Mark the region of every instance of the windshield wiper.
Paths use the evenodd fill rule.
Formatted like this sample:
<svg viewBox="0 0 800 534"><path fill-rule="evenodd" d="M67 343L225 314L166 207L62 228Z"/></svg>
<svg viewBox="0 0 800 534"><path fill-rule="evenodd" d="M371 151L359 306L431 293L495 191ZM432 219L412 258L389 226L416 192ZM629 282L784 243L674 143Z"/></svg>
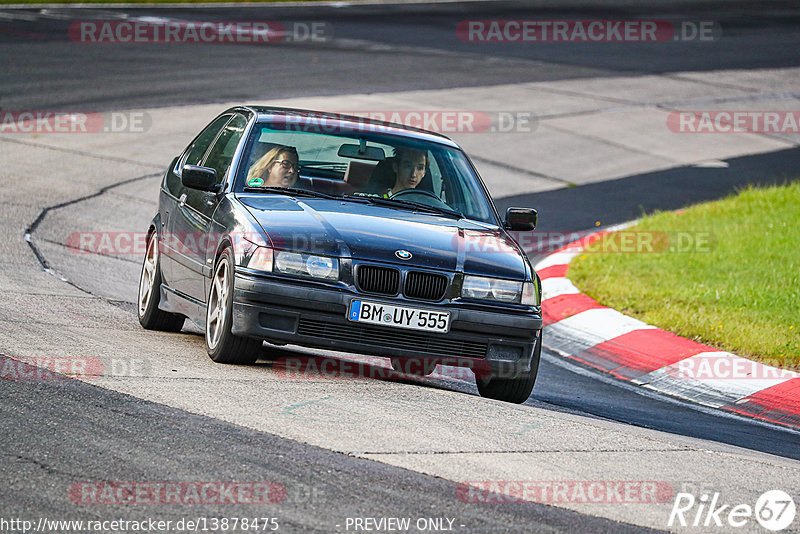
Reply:
<svg viewBox="0 0 800 534"><path fill-rule="evenodd" d="M268 186L266 187L260 187L244 186L244 192L262 192L281 194L292 196L300 196L331 199L338 199L339 197L334 196L312 190L288 187L290 188Z"/></svg>
<svg viewBox="0 0 800 534"><path fill-rule="evenodd" d="M460 219L464 216L456 211L445 208L436 207L425 204L404 200L383 198L383 197L364 195L343 195L343 198L354 199L360 200L364 199L374 204L391 207L397 207L405 209L409 209L415 211L425 211L431 213L442 214Z"/></svg>
<svg viewBox="0 0 800 534"><path fill-rule="evenodd" d="M420 203L410 201L402 200L391 200L391 202L398 202L410 205L420 209L426 210L458 218L459 219L463 218L462 214L456 211L451 209L428 205Z"/></svg>

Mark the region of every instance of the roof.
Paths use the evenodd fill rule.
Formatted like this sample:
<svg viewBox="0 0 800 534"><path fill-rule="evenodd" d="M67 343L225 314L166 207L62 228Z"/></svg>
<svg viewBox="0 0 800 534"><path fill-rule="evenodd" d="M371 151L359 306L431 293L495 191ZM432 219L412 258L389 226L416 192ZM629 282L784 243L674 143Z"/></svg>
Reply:
<svg viewBox="0 0 800 534"><path fill-rule="evenodd" d="M422 140L445 145L455 148L460 148L453 140L441 134L405 125L339 113L290 108L262 106L243 106L256 113L259 121L266 121L285 120L302 124L318 126L321 134L339 128L347 131L371 133L383 133L418 140Z"/></svg>

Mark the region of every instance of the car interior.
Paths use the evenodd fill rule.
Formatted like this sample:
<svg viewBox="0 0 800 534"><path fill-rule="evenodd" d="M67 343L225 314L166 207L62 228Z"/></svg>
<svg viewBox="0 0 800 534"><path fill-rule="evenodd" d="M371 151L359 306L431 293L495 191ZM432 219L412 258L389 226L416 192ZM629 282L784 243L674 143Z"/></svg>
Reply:
<svg viewBox="0 0 800 534"><path fill-rule="evenodd" d="M304 154L300 150L300 168L298 180L295 187L311 190L332 195L343 195L360 193L374 194L387 189L393 185L396 177L393 167L394 157L388 156L376 161L372 160L349 159L349 161L329 162L309 161L304 159ZM256 163L261 156L280 144L259 142L254 145L248 163L248 168ZM433 184L433 176L429 168L417 188L436 194ZM340 148L339 153L340 157L346 157ZM342 144L342 148L353 145Z"/></svg>
<svg viewBox="0 0 800 534"><path fill-rule="evenodd" d="M431 207L449 210L471 219L493 223L496 219L478 177L465 156L460 151L424 141L401 139L388 135L352 133L328 133L288 130L284 127L265 123L252 132L244 155L246 163L238 175L246 176L252 166L271 149L280 146L296 148L300 166L298 179L294 187L334 196L349 195L378 197L395 184L396 176L393 166L396 148L408 148L427 151L428 164L425 174L415 189L395 192L389 199L415 204L423 204ZM419 193L412 196L411 191Z"/></svg>

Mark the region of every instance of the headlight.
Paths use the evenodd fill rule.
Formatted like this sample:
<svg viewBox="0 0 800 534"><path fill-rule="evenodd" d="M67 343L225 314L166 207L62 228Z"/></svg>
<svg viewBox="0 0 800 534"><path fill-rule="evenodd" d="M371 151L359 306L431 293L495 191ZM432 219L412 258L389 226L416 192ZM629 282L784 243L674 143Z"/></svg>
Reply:
<svg viewBox="0 0 800 534"><path fill-rule="evenodd" d="M339 276L338 260L334 258L282 251L275 254L275 270L282 273L313 277L331 280L338 280Z"/></svg>
<svg viewBox="0 0 800 534"><path fill-rule="evenodd" d="M492 300L513 303L520 303L523 286L522 282L482 277L470 276L465 276L462 288L462 297L471 299Z"/></svg>
<svg viewBox="0 0 800 534"><path fill-rule="evenodd" d="M541 306L541 298L539 293L537 284L533 282L525 282L523 285L521 304L531 306Z"/></svg>
<svg viewBox="0 0 800 534"><path fill-rule="evenodd" d="M334 261L332 258L316 256L308 256L305 262L305 266L308 273L312 276L318 278L337 278L337 273L333 273L336 266Z"/></svg>
<svg viewBox="0 0 800 534"><path fill-rule="evenodd" d="M489 297L491 290L491 279L471 276L465 276L464 283L462 289L462 296L469 298L480 299L485 299Z"/></svg>
<svg viewBox="0 0 800 534"><path fill-rule="evenodd" d="M271 272L273 269L273 249L266 247L256 247L256 248L249 260L247 264L247 268L258 270Z"/></svg>

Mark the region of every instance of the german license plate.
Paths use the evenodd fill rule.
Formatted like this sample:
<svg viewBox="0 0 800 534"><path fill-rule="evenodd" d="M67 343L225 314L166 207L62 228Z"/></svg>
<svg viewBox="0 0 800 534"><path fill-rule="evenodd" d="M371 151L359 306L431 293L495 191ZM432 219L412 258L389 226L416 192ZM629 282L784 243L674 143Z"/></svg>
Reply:
<svg viewBox="0 0 800 534"><path fill-rule="evenodd" d="M428 309L422 309L404 306L399 306L353 299L350 303L349 311L347 317L349 321L440 333L446 333L449 329L450 312L435 311Z"/></svg>

